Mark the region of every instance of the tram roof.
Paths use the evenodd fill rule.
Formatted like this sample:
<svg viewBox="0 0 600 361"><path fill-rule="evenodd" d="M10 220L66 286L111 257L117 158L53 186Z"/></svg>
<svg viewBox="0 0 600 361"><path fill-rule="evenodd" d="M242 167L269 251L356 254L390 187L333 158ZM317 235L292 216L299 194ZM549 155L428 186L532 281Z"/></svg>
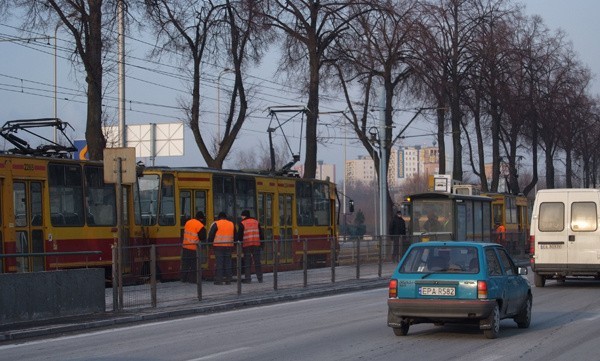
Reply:
<svg viewBox="0 0 600 361"><path fill-rule="evenodd" d="M243 169L239 170L233 169L217 169L206 167L180 167L158 166L146 166L144 170L155 171L187 172L202 172L215 174L236 175L257 176L262 177L284 179L298 179L330 183L334 183L330 181L317 179L309 179L288 175L274 174L268 170L250 169Z"/></svg>
<svg viewBox="0 0 600 361"><path fill-rule="evenodd" d="M443 192L426 192L422 193L418 193L407 196L412 200L417 199L451 199L474 200L478 200L488 202L492 202L493 199L491 197L479 195L468 195L451 193Z"/></svg>

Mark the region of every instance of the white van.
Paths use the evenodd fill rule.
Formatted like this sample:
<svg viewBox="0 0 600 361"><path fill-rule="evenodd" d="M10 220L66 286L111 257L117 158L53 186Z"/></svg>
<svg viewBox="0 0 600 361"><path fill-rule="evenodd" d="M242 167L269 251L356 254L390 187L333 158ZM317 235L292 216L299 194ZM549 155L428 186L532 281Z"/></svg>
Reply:
<svg viewBox="0 0 600 361"><path fill-rule="evenodd" d="M556 278L559 282L564 282L566 277L593 276L600 280L600 232L598 214L598 210L600 206L600 189L552 189L550 190L541 190L537 192L532 214L530 237L532 259L531 263L536 287L544 287L546 279Z"/></svg>

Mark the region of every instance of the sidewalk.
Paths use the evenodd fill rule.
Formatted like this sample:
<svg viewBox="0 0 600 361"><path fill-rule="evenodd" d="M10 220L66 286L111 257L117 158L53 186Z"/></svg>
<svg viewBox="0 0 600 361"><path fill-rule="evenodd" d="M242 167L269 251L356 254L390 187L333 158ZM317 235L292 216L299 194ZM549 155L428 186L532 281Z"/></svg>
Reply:
<svg viewBox="0 0 600 361"><path fill-rule="evenodd" d="M264 274L264 283L258 283L254 277L251 284L240 284L241 294L238 294L238 283L233 281L230 285L216 285L208 281L202 281L202 300L198 300L196 285L177 282L165 282L157 285L157 307L151 307L149 285L125 287L123 294L123 312L112 312L113 289L106 289L106 312L101 314L69 317L7 325L0 325L0 341L17 340L126 324L223 311L240 308L355 291L376 288L386 288L394 264L383 264L382 277L378 277L377 266L361 268L360 276L357 280L355 267L337 267L335 271L336 282L332 282L331 269L327 268L309 270L307 286L304 287L304 275L302 271L279 272L277 280L277 290L275 290L273 274Z"/></svg>

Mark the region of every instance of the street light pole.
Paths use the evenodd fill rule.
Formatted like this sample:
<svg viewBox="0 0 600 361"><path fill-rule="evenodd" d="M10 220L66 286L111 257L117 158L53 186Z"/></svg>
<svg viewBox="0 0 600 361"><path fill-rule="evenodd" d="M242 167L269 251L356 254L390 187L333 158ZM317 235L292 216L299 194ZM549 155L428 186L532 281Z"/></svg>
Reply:
<svg viewBox="0 0 600 361"><path fill-rule="evenodd" d="M218 125L217 132L217 140L219 143L221 142L220 127L221 122L220 117L220 86L221 76L226 73L233 73L234 71L235 70L229 68L225 68L220 72L218 76L217 87L217 127Z"/></svg>

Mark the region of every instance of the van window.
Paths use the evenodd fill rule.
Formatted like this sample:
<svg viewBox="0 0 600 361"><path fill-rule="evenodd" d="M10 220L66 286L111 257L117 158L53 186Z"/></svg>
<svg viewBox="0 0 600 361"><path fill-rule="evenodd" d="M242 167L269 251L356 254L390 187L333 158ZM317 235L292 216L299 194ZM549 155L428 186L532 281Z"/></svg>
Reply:
<svg viewBox="0 0 600 361"><path fill-rule="evenodd" d="M561 202L544 202L540 204L539 213L538 229L542 232L559 232L564 230L564 204Z"/></svg>
<svg viewBox="0 0 600 361"><path fill-rule="evenodd" d="M597 213L596 204L593 202L574 202L571 206L571 229L574 231L597 231Z"/></svg>

